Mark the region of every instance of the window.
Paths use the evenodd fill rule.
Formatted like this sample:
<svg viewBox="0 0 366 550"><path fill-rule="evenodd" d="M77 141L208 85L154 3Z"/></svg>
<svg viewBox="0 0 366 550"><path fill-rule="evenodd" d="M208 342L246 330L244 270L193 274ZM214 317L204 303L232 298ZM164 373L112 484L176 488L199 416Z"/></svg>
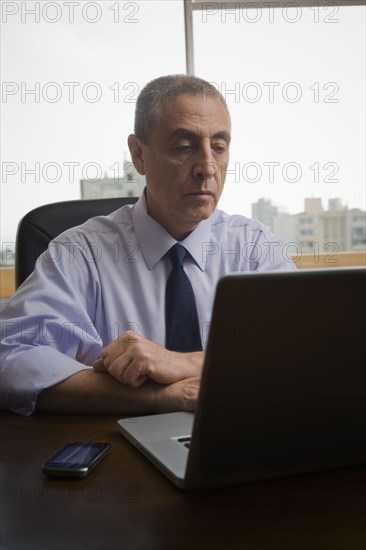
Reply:
<svg viewBox="0 0 366 550"><path fill-rule="evenodd" d="M184 8L188 13L193 5L192 19L193 45L188 42L188 57L194 64L195 74L215 83L227 100L233 119L233 140L227 181L220 205L227 212L251 215L253 205L264 199L273 205L264 222L273 227L280 227L285 239L292 240L302 218L295 215L302 211L317 226L323 211L332 211L335 204L359 212L361 233L365 236L365 112L365 7L361 1L317 2L306 0L291 2L211 2L174 0L73 2L52 2L17 1L1 3L2 59L2 150L1 227L3 250L11 250L18 221L29 210L43 203L80 198L80 180L96 181L106 177L119 178L123 173L124 161L129 158L125 139L132 129L135 101L140 88L149 80L161 74L185 72ZM307 210L305 199L320 197L323 203Z"/></svg>
<svg viewBox="0 0 366 550"><path fill-rule="evenodd" d="M133 129L133 117L136 98L141 87L160 74L185 72L185 57L183 0L167 1L103 1L96 2L37 2L31 1L1 2L2 60L2 149L1 228L3 247L9 256L19 219L29 210L45 203L80 198L80 180L96 181L107 176L115 178L123 174L124 160L129 157L126 139Z"/></svg>
<svg viewBox="0 0 366 550"><path fill-rule="evenodd" d="M365 5L339 5L335 2L297 2L263 2L194 2L202 8L193 11L194 58L196 74L216 84L227 100L233 121L233 138L228 176L220 206L228 212L250 215L251 205L264 198L292 214L303 212L305 198L321 197L323 210L332 210L334 203L342 202L346 208L365 208ZM315 217L322 216L320 209Z"/></svg>

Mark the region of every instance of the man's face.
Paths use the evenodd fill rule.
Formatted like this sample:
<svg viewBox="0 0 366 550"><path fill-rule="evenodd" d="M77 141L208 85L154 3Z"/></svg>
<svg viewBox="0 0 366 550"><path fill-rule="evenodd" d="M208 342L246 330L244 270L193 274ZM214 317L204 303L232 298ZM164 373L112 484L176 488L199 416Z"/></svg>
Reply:
<svg viewBox="0 0 366 550"><path fill-rule="evenodd" d="M133 161L138 171L146 176L148 210L150 215L164 227L176 240L181 240L191 232L199 222L209 217L217 204L223 189L229 156L230 130L230 119L220 99L214 96L206 98L185 95L165 100L161 106L162 115L158 126L151 131L147 146L134 136L130 136L129 143Z"/></svg>

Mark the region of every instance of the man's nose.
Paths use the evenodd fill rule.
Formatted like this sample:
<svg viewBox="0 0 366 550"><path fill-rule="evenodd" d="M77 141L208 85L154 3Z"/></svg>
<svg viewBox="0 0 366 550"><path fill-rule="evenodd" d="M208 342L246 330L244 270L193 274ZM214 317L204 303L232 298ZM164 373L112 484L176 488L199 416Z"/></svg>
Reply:
<svg viewBox="0 0 366 550"><path fill-rule="evenodd" d="M202 177L203 179L207 179L214 176L218 170L218 164L213 157L211 149L201 151L196 160L195 164L193 168L193 173L194 177Z"/></svg>

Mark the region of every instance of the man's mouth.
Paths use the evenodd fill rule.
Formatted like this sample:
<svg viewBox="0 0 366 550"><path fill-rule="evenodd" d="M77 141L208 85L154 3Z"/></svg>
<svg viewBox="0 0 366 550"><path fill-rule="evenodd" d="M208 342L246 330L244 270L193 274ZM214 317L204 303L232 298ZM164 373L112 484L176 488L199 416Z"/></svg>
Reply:
<svg viewBox="0 0 366 550"><path fill-rule="evenodd" d="M199 196L197 197L203 196L201 197L208 196L213 196L213 193L210 191L192 191L194 192L187 193L187 195L192 196Z"/></svg>

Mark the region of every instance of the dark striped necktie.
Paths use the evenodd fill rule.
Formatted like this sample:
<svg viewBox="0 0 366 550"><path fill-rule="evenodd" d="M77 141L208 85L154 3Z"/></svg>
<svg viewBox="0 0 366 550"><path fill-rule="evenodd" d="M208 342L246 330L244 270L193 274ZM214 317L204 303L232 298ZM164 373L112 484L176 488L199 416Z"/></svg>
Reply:
<svg viewBox="0 0 366 550"><path fill-rule="evenodd" d="M196 303L192 286L190 281L184 270L183 265L184 260L187 250L177 242L167 253L172 262L172 270L167 280L165 302L166 340L166 348L173 351L186 352L201 351L202 347L199 326Z"/></svg>

